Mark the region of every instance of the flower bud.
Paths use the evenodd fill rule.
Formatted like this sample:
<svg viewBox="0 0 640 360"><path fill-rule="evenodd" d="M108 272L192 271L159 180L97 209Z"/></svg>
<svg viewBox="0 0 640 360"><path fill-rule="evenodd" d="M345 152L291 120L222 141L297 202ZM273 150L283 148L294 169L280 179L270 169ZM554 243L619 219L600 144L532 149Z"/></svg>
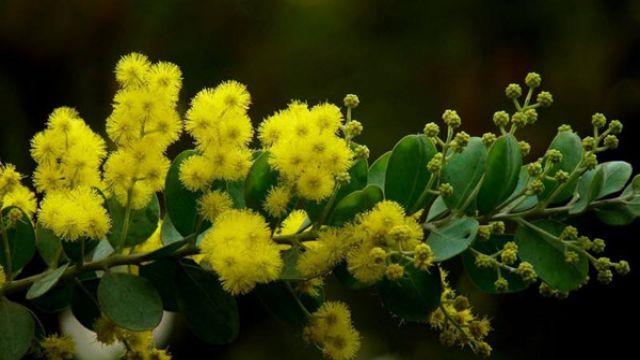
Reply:
<svg viewBox="0 0 640 360"><path fill-rule="evenodd" d="M572 131L572 129L570 125L566 124L563 124L558 127L558 132L563 132Z"/></svg>
<svg viewBox="0 0 640 360"><path fill-rule="evenodd" d="M490 132L489 132L482 134L482 139L483 143L486 147L490 147L495 143L496 139L496 135Z"/></svg>
<svg viewBox="0 0 640 360"><path fill-rule="evenodd" d="M454 299L453 306L456 311L460 312L470 308L470 303L468 299L464 296L459 295Z"/></svg>
<svg viewBox="0 0 640 360"><path fill-rule="evenodd" d="M368 147L364 145L360 145L355 148L355 155L357 158L368 159L370 154Z"/></svg>
<svg viewBox="0 0 640 360"><path fill-rule="evenodd" d="M359 104L359 99L357 95L353 94L347 94L344 99L344 102L345 106L352 109L357 107Z"/></svg>
<svg viewBox="0 0 640 360"><path fill-rule="evenodd" d="M604 140L603 143L605 146L611 149L614 149L618 147L619 143L617 136L613 135L607 135Z"/></svg>
<svg viewBox="0 0 640 360"><path fill-rule="evenodd" d="M491 226L487 225L480 225L478 228L478 233L477 231L478 238L482 240L486 240L489 239L492 234L492 230Z"/></svg>
<svg viewBox="0 0 640 360"><path fill-rule="evenodd" d="M453 194L454 190L452 186L448 183L443 183L439 185L438 190L441 196L445 197L445 198L450 196Z"/></svg>
<svg viewBox="0 0 640 360"><path fill-rule="evenodd" d="M391 280L396 280L401 279L404 275L404 267L398 264L394 263L387 266L385 272L386 277Z"/></svg>
<svg viewBox="0 0 640 360"><path fill-rule="evenodd" d="M596 141L593 137L589 136L588 136L582 139L582 145L585 151L592 151L595 149L596 145Z"/></svg>
<svg viewBox="0 0 640 360"><path fill-rule="evenodd" d="M536 110L534 109L527 109L524 113L526 116L528 125L529 124L534 124L538 119L538 114Z"/></svg>
<svg viewBox="0 0 640 360"><path fill-rule="evenodd" d="M544 193L544 185L542 181L538 179L537 179L533 181L529 185L527 193L530 195L540 195L543 191Z"/></svg>
<svg viewBox="0 0 640 360"><path fill-rule="evenodd" d="M370 250L369 255L373 263L377 265L381 265L385 262L386 258L387 255L385 250L380 247L375 247Z"/></svg>
<svg viewBox="0 0 640 360"><path fill-rule="evenodd" d="M562 231L560 235L559 234L559 239L562 240L569 241L576 240L578 236L578 230L576 227L572 226L566 226Z"/></svg>
<svg viewBox="0 0 640 360"><path fill-rule="evenodd" d="M597 281L602 283L605 284L610 284L613 280L613 273L612 271L607 269L608 270L603 270L598 272L597 277Z"/></svg>
<svg viewBox="0 0 640 360"><path fill-rule="evenodd" d="M565 258L565 262L572 264L576 264L579 260L579 256L577 252L573 251L566 251L564 254Z"/></svg>
<svg viewBox="0 0 640 360"><path fill-rule="evenodd" d="M536 177L541 175L543 171L543 169L542 165L540 161L536 161L531 163L527 165L527 171L530 177Z"/></svg>
<svg viewBox="0 0 640 360"><path fill-rule="evenodd" d="M541 91L537 96L536 100L539 103L541 107L550 107L553 103L553 97L551 93L546 91Z"/></svg>
<svg viewBox="0 0 640 360"><path fill-rule="evenodd" d="M620 275L627 275L630 271L630 266L628 262L624 260L623 260L619 262L614 266L616 272Z"/></svg>
<svg viewBox="0 0 640 360"><path fill-rule="evenodd" d="M599 129L603 128L606 124L606 118L604 114L600 113L596 113L592 115L592 119L591 122L593 126Z"/></svg>
<svg viewBox="0 0 640 360"><path fill-rule="evenodd" d="M561 170L558 170L554 176L555 180L559 183L561 184L566 182L569 178L570 174L565 171Z"/></svg>
<svg viewBox="0 0 640 360"><path fill-rule="evenodd" d="M432 122L425 124L424 130L424 134L428 137L432 138L438 136L440 132L440 128L439 127L436 123Z"/></svg>
<svg viewBox="0 0 640 360"><path fill-rule="evenodd" d="M470 139L470 135L467 133L463 131L459 131L455 136L454 140L459 146L463 148L466 147Z"/></svg>
<svg viewBox="0 0 640 360"><path fill-rule="evenodd" d="M530 144L523 140L518 142L522 156L526 156L530 153L531 149L531 148Z"/></svg>
<svg viewBox="0 0 640 360"><path fill-rule="evenodd" d="M540 75L539 74L534 72L531 72L526 75L525 80L525 84L532 89L540 86L542 80Z"/></svg>
<svg viewBox="0 0 640 360"><path fill-rule="evenodd" d="M490 268L494 266L494 260L489 256L485 254L477 254L475 260L475 265L479 268Z"/></svg>
<svg viewBox="0 0 640 360"><path fill-rule="evenodd" d="M353 120L348 123L347 123L345 127L345 131L348 137L352 138L357 136L361 134L363 131L363 127L362 123L356 120Z"/></svg>
<svg viewBox="0 0 640 360"><path fill-rule="evenodd" d="M505 111L498 111L494 113L493 117L493 121L496 126L501 127L505 127L509 122L509 114Z"/></svg>
<svg viewBox="0 0 640 360"><path fill-rule="evenodd" d="M517 112L512 115L511 121L518 127L523 127L527 124L528 120L526 114L522 112Z"/></svg>
<svg viewBox="0 0 640 360"><path fill-rule="evenodd" d="M590 170L595 168L595 167L598 163L597 157L595 153L591 152L586 152L583 157L583 162L585 167Z"/></svg>
<svg viewBox="0 0 640 360"><path fill-rule="evenodd" d="M516 273L527 283L531 283L537 280L537 275L532 264L531 263L522 261L524 262L521 262L516 270Z"/></svg>
<svg viewBox="0 0 640 360"><path fill-rule="evenodd" d="M445 110L442 116L443 121L449 126L453 128L458 128L461 124L461 119L460 117L455 110L451 110L447 109L449 110Z"/></svg>
<svg viewBox="0 0 640 360"><path fill-rule="evenodd" d="M551 149L546 152L545 157L552 163L556 164L562 161L563 155L559 150L553 149Z"/></svg>
<svg viewBox="0 0 640 360"><path fill-rule="evenodd" d="M600 238L595 238L597 239L594 239L591 245L591 251L597 254L602 253L605 251L606 245L604 240Z"/></svg>
<svg viewBox="0 0 640 360"><path fill-rule="evenodd" d="M494 283L494 285L496 289L496 291L500 292L504 292L508 290L509 285L508 281L504 278L503 277L499 277Z"/></svg>
<svg viewBox="0 0 640 360"><path fill-rule="evenodd" d="M504 234L505 230L506 230L505 225L506 224L502 221L494 221L489 223L490 227L491 225L491 230L493 234L500 235Z"/></svg>
<svg viewBox="0 0 640 360"><path fill-rule="evenodd" d="M505 95L510 99L515 99L519 98L522 94L522 89L519 84L511 83L506 87L505 91Z"/></svg>
<svg viewBox="0 0 640 360"><path fill-rule="evenodd" d="M609 125L609 130L611 134L620 134L623 128L623 127L622 123L618 120L612 120Z"/></svg>
<svg viewBox="0 0 640 360"><path fill-rule="evenodd" d="M442 166L443 158L443 154L441 153L436 153L428 163L427 166L428 171L434 174L440 171L440 170Z"/></svg>

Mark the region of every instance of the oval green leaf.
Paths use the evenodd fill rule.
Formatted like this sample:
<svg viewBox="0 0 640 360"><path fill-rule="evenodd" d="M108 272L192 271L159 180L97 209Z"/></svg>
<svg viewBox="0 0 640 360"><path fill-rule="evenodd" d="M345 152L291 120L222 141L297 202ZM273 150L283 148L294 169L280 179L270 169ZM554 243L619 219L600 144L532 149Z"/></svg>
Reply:
<svg viewBox="0 0 640 360"><path fill-rule="evenodd" d="M185 188L180 180L180 165L188 158L196 154L195 150L186 150L179 154L173 162L168 172L164 190L165 204L167 212L171 218L174 226L181 235L187 236L193 233L195 229L198 217L197 208L197 201L201 194L196 192L192 192Z"/></svg>
<svg viewBox="0 0 640 360"><path fill-rule="evenodd" d="M426 243L430 246L434 253L434 260L438 262L449 259L465 251L473 242L476 236L479 226L478 221L473 218L463 217L452 221L441 228L431 228Z"/></svg>
<svg viewBox="0 0 640 360"><path fill-rule="evenodd" d="M39 254L48 267L52 268L56 268L63 254L64 254L62 246L61 239L56 236L54 232L45 228L42 224L38 223L36 225L36 247Z"/></svg>
<svg viewBox="0 0 640 360"><path fill-rule="evenodd" d="M588 259L580 253L578 263L569 263L565 261L565 246L555 239L526 225L520 225L515 234L515 239L518 246L518 254L522 261L526 261L531 263L539 277L552 288L564 292L568 292L576 289L587 281L589 265ZM532 223L534 226L551 235L556 236L560 234L566 225L550 220L541 220Z"/></svg>
<svg viewBox="0 0 640 360"><path fill-rule="evenodd" d="M597 198L601 198L619 191L623 189L632 174L632 165L623 161L611 161L603 163L597 166L604 168L605 177L603 186L597 197Z"/></svg>
<svg viewBox="0 0 640 360"><path fill-rule="evenodd" d="M385 308L397 316L407 321L423 322L427 320L430 314L440 303L440 299L442 291L442 285L437 271L429 272L418 270L412 264L408 264L405 268L404 277L398 280L390 280L385 278L377 284L377 289Z"/></svg>
<svg viewBox="0 0 640 360"><path fill-rule="evenodd" d="M92 278L77 284L73 288L71 299L71 309L74 316L85 328L92 330L94 327L95 321L100 318L101 312L97 302L97 290L99 285L100 279Z"/></svg>
<svg viewBox="0 0 640 360"><path fill-rule="evenodd" d="M126 209L113 197L107 199L107 206L112 222L111 229L107 237L114 249L125 247L131 247L142 243L148 239L157 229L160 216L160 207L158 197L154 194L150 203L144 208L137 210L131 210L128 229L124 243L120 244L122 240L122 234L124 226Z"/></svg>
<svg viewBox="0 0 640 360"><path fill-rule="evenodd" d="M340 226L354 218L359 213L369 210L375 206L375 204L383 200L383 194L382 189L375 185L370 185L361 190L356 191L348 195L339 202L336 206L329 223L334 226Z"/></svg>
<svg viewBox="0 0 640 360"><path fill-rule="evenodd" d="M373 162L369 169L368 174L368 178L367 185L376 185L383 189L385 188L385 177L389 160L393 151L388 151L381 156Z"/></svg>
<svg viewBox="0 0 640 360"><path fill-rule="evenodd" d="M140 276L150 281L158 291L162 300L163 307L166 311L177 312L178 308L175 292L174 280L176 272L178 271L179 265L177 261L172 259L162 259L140 266L139 271Z"/></svg>
<svg viewBox="0 0 640 360"><path fill-rule="evenodd" d="M578 183L577 188L578 199L569 211L570 214L579 214L586 210L590 203L598 197L603 187L605 180L606 173L604 167L599 166L583 174Z"/></svg>
<svg viewBox="0 0 640 360"><path fill-rule="evenodd" d="M121 327L134 331L141 331L153 329L160 323L163 313L163 307L162 300L157 290L147 279L129 274L119 273L107 273L101 279L97 294L100 307L104 314L116 324Z"/></svg>
<svg viewBox="0 0 640 360"><path fill-rule="evenodd" d="M35 322L30 312L23 306L0 297L0 360L17 360L22 359L30 348L35 331Z"/></svg>
<svg viewBox="0 0 640 360"><path fill-rule="evenodd" d="M35 230L30 219L23 211L16 207L10 207L2 210L2 216L8 216L8 214L12 209L16 209L22 213L22 218L17 221L14 226L10 227L7 231L8 241L11 252L13 274L17 273L25 266L29 263L35 254L36 244ZM0 263L6 271L7 267L6 257L4 251L0 251Z"/></svg>
<svg viewBox="0 0 640 360"><path fill-rule="evenodd" d="M423 192L431 175L426 167L428 163L437 151L431 140L423 135L407 135L396 144L389 158L386 171L384 185L384 194L386 199L395 201L402 205L407 212L417 211L423 206L426 199L420 199Z"/></svg>
<svg viewBox="0 0 640 360"><path fill-rule="evenodd" d="M67 263L56 269L51 271L34 283L32 285L29 289L26 295L27 300L31 300L37 298L45 294L55 286L70 264Z"/></svg>
<svg viewBox="0 0 640 360"><path fill-rule="evenodd" d="M307 316L300 304L301 303L308 312L313 313L319 308L324 301L324 292L320 290L320 296L314 297L304 294L295 294L293 286L284 281L279 281L266 284L261 284L256 287L256 292L261 301L270 312L277 317L289 323L296 325L305 325L307 322Z"/></svg>
<svg viewBox="0 0 640 360"><path fill-rule="evenodd" d="M485 172L487 153L486 147L480 138L475 137L470 139L468 144L461 153L454 154L447 162L442 172L442 182L450 184L453 188L453 194L443 200L451 210L463 210L463 206L471 204L473 199L469 199L476 192Z"/></svg>
<svg viewBox="0 0 640 360"><path fill-rule="evenodd" d="M515 137L510 134L499 137L488 152L486 173L477 198L477 202L478 210L485 215L493 210L510 196L517 185L522 164L522 157L519 144Z"/></svg>
<svg viewBox="0 0 640 360"><path fill-rule="evenodd" d="M254 162L247 176L245 183L245 202L247 207L256 211L263 212L263 203L265 200L270 189L277 184L278 172L269 165L269 152L264 151L258 156Z"/></svg>

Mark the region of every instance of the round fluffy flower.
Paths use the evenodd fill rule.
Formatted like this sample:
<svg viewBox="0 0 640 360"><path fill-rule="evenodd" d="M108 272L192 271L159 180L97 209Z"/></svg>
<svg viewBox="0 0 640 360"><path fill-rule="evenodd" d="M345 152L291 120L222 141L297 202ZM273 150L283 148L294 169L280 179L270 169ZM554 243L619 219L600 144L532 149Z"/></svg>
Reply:
<svg viewBox="0 0 640 360"><path fill-rule="evenodd" d="M329 359L338 360L346 360L353 359L360 348L360 336L351 323L351 315L348 307L344 303L328 301L323 304L316 312L312 314L309 323L304 330L305 338L319 346L323 350L323 355Z"/></svg>
<svg viewBox="0 0 640 360"><path fill-rule="evenodd" d="M233 295L248 293L259 283L267 283L277 279L283 266L277 244L271 240L271 232L263 217L249 210L229 210L218 216L214 226L203 238L201 245L203 255L220 277L224 288Z"/></svg>
<svg viewBox="0 0 640 360"><path fill-rule="evenodd" d="M45 355L47 360L68 360L73 359L74 355L75 348L73 340L68 336L64 336L52 335L44 338L40 343Z"/></svg>
<svg viewBox="0 0 640 360"><path fill-rule="evenodd" d="M224 212L231 209L233 206L233 200L226 192L215 190L207 193L200 197L197 203L198 205L198 212L203 218L213 223L218 216Z"/></svg>

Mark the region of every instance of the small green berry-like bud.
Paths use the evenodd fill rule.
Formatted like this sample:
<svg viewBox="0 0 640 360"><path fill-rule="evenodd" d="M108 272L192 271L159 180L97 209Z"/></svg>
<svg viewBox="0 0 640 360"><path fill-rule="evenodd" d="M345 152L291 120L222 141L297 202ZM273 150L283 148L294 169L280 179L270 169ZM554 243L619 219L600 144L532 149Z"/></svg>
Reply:
<svg viewBox="0 0 640 360"><path fill-rule="evenodd" d="M415 247L414 252L414 266L418 269L425 271L431 266L433 265L434 255L432 249L428 245L424 243L420 243Z"/></svg>
<svg viewBox="0 0 640 360"><path fill-rule="evenodd" d="M504 127L508 124L509 120L509 114L505 111L498 111L494 113L493 117L493 121L496 126L500 127Z"/></svg>
<svg viewBox="0 0 640 360"><path fill-rule="evenodd" d="M611 149L614 149L618 147L619 143L617 136L613 135L607 135L604 140L603 143L605 146Z"/></svg>
<svg viewBox="0 0 640 360"><path fill-rule="evenodd" d="M586 152L583 157L583 162L585 167L590 170L595 168L598 163L597 157L595 153L591 152Z"/></svg>
<svg viewBox="0 0 640 360"><path fill-rule="evenodd" d="M577 246L585 250L589 250L591 249L593 244L592 243L590 239L586 236L579 236L577 240L576 241Z"/></svg>
<svg viewBox="0 0 640 360"><path fill-rule="evenodd" d="M551 149L546 152L546 158L552 163L556 163L556 164L562 161L563 155L559 150L553 149Z"/></svg>
<svg viewBox="0 0 640 360"><path fill-rule="evenodd" d="M482 139L483 143L486 147L490 147L494 144L496 140L496 135L493 133L489 132L482 134Z"/></svg>
<svg viewBox="0 0 640 360"><path fill-rule="evenodd" d="M427 167L428 171L434 174L440 171L440 170L442 166L443 158L443 154L441 153L437 153L437 154L433 156L431 160L428 162Z"/></svg>
<svg viewBox="0 0 640 360"><path fill-rule="evenodd" d="M604 240L600 238L595 238L597 239L594 239L591 245L591 251L597 254L602 253L605 251L606 245Z"/></svg>
<svg viewBox="0 0 640 360"><path fill-rule="evenodd" d="M538 119L538 114L536 110L534 109L529 109L525 111L525 114L527 118L527 123L530 124L534 124Z"/></svg>
<svg viewBox="0 0 640 360"><path fill-rule="evenodd" d="M531 73L528 73L525 79L525 82L528 87L532 88L536 88L540 86L542 80L541 76L537 73L533 72L529 72Z"/></svg>
<svg viewBox="0 0 640 360"><path fill-rule="evenodd" d="M612 120L609 125L609 127L610 133L615 134L620 134L623 128L623 127L622 123L618 120Z"/></svg>
<svg viewBox="0 0 640 360"><path fill-rule="evenodd" d="M600 113L596 113L592 115L592 119L591 121L593 126L600 129L601 128L603 128L606 124L606 118L604 114Z"/></svg>
<svg viewBox="0 0 640 360"><path fill-rule="evenodd" d="M531 149L531 148L530 144L525 141L520 141L518 142L522 156L526 156L530 153Z"/></svg>
<svg viewBox="0 0 640 360"><path fill-rule="evenodd" d="M577 252L573 251L566 251L564 255L565 255L565 260L567 263L574 264L578 262L579 260L579 256Z"/></svg>
<svg viewBox="0 0 640 360"><path fill-rule="evenodd" d="M519 84L511 83L506 87L505 91L505 95L510 99L514 99L519 98L522 94L522 89Z"/></svg>
<svg viewBox="0 0 640 360"><path fill-rule="evenodd" d="M395 226L389 230L389 237L397 243L403 243L410 239L411 239L412 234L411 233L411 229L406 225L397 225Z"/></svg>
<svg viewBox="0 0 640 360"><path fill-rule="evenodd" d="M453 305L454 309L459 312L459 311L463 311L467 309L469 309L470 305L468 298L464 296L457 296L454 300Z"/></svg>
<svg viewBox="0 0 640 360"><path fill-rule="evenodd" d="M439 185L438 190L441 196L445 197L445 198L450 196L452 195L454 190L452 186L448 183L443 183Z"/></svg>
<svg viewBox="0 0 640 360"><path fill-rule="evenodd" d="M572 226L566 226L562 231L560 235L559 234L559 239L562 240L569 241L576 240L578 236L578 230L576 227Z"/></svg>
<svg viewBox="0 0 640 360"><path fill-rule="evenodd" d="M440 130L439 126L435 123L434 122L430 122L425 125L424 130L425 135L430 138L438 136L440 132Z"/></svg>
<svg viewBox="0 0 640 360"><path fill-rule="evenodd" d="M352 109L357 107L359 104L359 99L357 95L353 94L349 94L345 96L344 101L345 106Z"/></svg>
<svg viewBox="0 0 640 360"><path fill-rule="evenodd" d="M472 350L474 353L480 357L486 358L490 357L493 350L491 345L485 341L478 341L480 342L476 342Z"/></svg>
<svg viewBox="0 0 640 360"><path fill-rule="evenodd" d="M550 107L553 103L553 97L551 93L546 91L541 91L537 96L536 100L539 103L541 107Z"/></svg>
<svg viewBox="0 0 640 360"><path fill-rule="evenodd" d="M534 269L533 265L528 262L521 262L516 270L516 273L527 283L531 283L537 280L537 275Z"/></svg>
<svg viewBox="0 0 640 360"><path fill-rule="evenodd" d="M501 292L507 291L509 286L509 285L508 281L504 278L503 277L499 277L494 283L494 285L496 289L496 291Z"/></svg>
<svg viewBox="0 0 640 360"><path fill-rule="evenodd" d="M336 177L336 181L341 184L348 184L351 178L350 174L347 172L341 172L343 173L339 173Z"/></svg>
<svg viewBox="0 0 640 360"><path fill-rule="evenodd" d="M453 128L455 128L459 127L461 123L461 119L460 117L455 110L451 110L447 109L449 110L445 110L442 116L443 121L449 126Z"/></svg>
<svg viewBox="0 0 640 360"><path fill-rule="evenodd" d="M528 123L528 119L526 114L522 112L516 112L512 117L511 121L517 126L519 127L523 127Z"/></svg>
<svg viewBox="0 0 640 360"><path fill-rule="evenodd" d="M547 284L543 282L542 282L539 287L539 292L542 296L546 297L550 297L554 295L555 294L555 290L554 290Z"/></svg>
<svg viewBox="0 0 640 360"><path fill-rule="evenodd" d="M628 262L624 260L621 261L614 265L614 267L616 271L619 275L627 275L630 271L630 266Z"/></svg>
<svg viewBox="0 0 640 360"><path fill-rule="evenodd" d="M364 145L360 145L355 148L355 155L357 158L368 159L370 154L368 147Z"/></svg>
<svg viewBox="0 0 640 360"><path fill-rule="evenodd" d="M389 265L386 268L385 274L388 279L393 280L401 279L404 275L404 267L398 264L394 263Z"/></svg>
<svg viewBox="0 0 640 360"><path fill-rule="evenodd" d="M591 151L595 149L596 145L596 142L594 138L590 136L586 136L588 137L583 138L582 143L583 148L587 151Z"/></svg>
<svg viewBox="0 0 640 360"><path fill-rule="evenodd" d="M558 127L558 132L563 132L572 131L572 129L570 125L566 124L563 124Z"/></svg>
<svg viewBox="0 0 640 360"><path fill-rule="evenodd" d="M475 259L475 265L479 268L490 268L494 266L494 260L489 256L485 254L478 254Z"/></svg>
<svg viewBox="0 0 640 360"><path fill-rule="evenodd" d="M493 234L500 235L504 234L505 230L506 230L505 225L506 224L502 221L493 221L495 222L490 222L489 225L491 226L491 230Z"/></svg>
<svg viewBox="0 0 640 360"><path fill-rule="evenodd" d="M543 171L543 169L542 165L540 161L536 161L531 163L527 165L527 170L530 177L537 177L541 175Z"/></svg>
<svg viewBox="0 0 640 360"><path fill-rule="evenodd" d="M492 229L490 225L482 225L478 227L478 231L477 234L480 240L485 240L489 239L492 233Z"/></svg>
<svg viewBox="0 0 640 360"><path fill-rule="evenodd" d="M500 258L503 264L509 265L514 264L517 260L517 252L516 252L512 250L505 250L500 254Z"/></svg>
<svg viewBox="0 0 640 360"><path fill-rule="evenodd" d="M467 133L463 131L459 131L455 136L454 140L458 145L459 146L463 148L466 147L470 139L470 135Z"/></svg>
<svg viewBox="0 0 640 360"><path fill-rule="evenodd" d="M598 272L597 277L598 282L600 282L604 284L610 284L613 280L613 272L610 270L604 270Z"/></svg>
<svg viewBox="0 0 640 360"><path fill-rule="evenodd" d="M386 251L380 247L375 247L370 250L369 255L371 259L373 264L380 265L381 265L385 262L387 255Z"/></svg>
<svg viewBox="0 0 640 360"><path fill-rule="evenodd" d="M594 266L598 271L603 271L609 269L612 265L611 261L609 258L605 257L600 257L595 261Z"/></svg>
<svg viewBox="0 0 640 360"><path fill-rule="evenodd" d="M561 184L566 182L569 178L569 173L566 173L568 172L562 170L558 170L554 176L555 180L559 183Z"/></svg>
<svg viewBox="0 0 640 360"><path fill-rule="evenodd" d="M363 132L363 124L356 120L353 120L346 124L345 128L347 136L351 138L355 137L359 135Z"/></svg>
<svg viewBox="0 0 640 360"><path fill-rule="evenodd" d="M532 181L528 188L528 191L527 191L529 195L540 195L543 191L544 193L544 185L542 181L538 179Z"/></svg>

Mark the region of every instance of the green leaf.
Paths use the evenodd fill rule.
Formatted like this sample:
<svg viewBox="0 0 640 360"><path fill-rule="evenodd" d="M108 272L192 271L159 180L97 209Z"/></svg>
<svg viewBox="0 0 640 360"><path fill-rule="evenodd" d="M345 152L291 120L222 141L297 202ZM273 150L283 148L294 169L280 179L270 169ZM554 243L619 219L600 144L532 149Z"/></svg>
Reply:
<svg viewBox="0 0 640 360"><path fill-rule="evenodd" d="M93 278L81 282L82 285L78 284L73 288L71 299L71 309L74 316L85 328L92 330L94 327L95 321L100 318L101 312L97 302L97 290L101 279Z"/></svg>
<svg viewBox="0 0 640 360"><path fill-rule="evenodd" d="M177 303L174 283L175 279L175 275L179 269L179 265L177 261L172 259L162 259L140 266L139 271L140 276L150 281L158 291L162 300L163 308L167 311L175 312L179 311Z"/></svg>
<svg viewBox="0 0 640 360"><path fill-rule="evenodd" d="M427 320L430 313L439 306L442 289L441 282L437 271L427 272L416 269L412 264L408 264L405 268L404 277L398 280L390 280L385 278L377 284L377 289L385 308L404 320L408 321L423 322Z"/></svg>
<svg viewBox="0 0 640 360"><path fill-rule="evenodd" d="M373 162L369 169L368 174L368 185L376 185L383 189L385 188L385 177L389 160L393 151L388 151L381 156Z"/></svg>
<svg viewBox="0 0 640 360"><path fill-rule="evenodd" d="M141 331L153 329L160 323L163 313L163 307L162 300L157 290L147 279L129 274L121 273L106 273L101 279L97 294L100 307L104 314L118 326L134 331Z"/></svg>
<svg viewBox="0 0 640 360"><path fill-rule="evenodd" d="M125 217L126 209L113 196L107 200L107 206L112 222L112 227L107 237L112 246L116 249L124 247L131 247L142 243L148 239L157 229L160 216L160 208L157 196L154 194L151 201L145 208L137 210L131 210L128 230L124 244L119 243L122 241L122 234L125 223Z"/></svg>
<svg viewBox="0 0 640 360"><path fill-rule="evenodd" d="M431 175L426 167L428 163L437 151L431 140L423 135L407 135L396 144L389 158L385 175L384 192L386 199L395 201L402 205L408 212L416 211L423 207L426 199L420 199L423 192Z"/></svg>
<svg viewBox="0 0 640 360"><path fill-rule="evenodd" d="M289 323L296 325L305 325L307 322L307 317L295 296L297 296L300 302L310 314L315 312L321 305L324 301L324 293L322 290L319 296L314 297L304 294L293 294L292 291L296 292L284 281L278 281L267 284L261 284L256 287L256 293L267 309L277 317Z"/></svg>
<svg viewBox="0 0 640 360"><path fill-rule="evenodd" d="M241 209L245 207L245 180L240 180L238 181L226 181L226 189L232 199L234 204L234 208Z"/></svg>
<svg viewBox="0 0 640 360"><path fill-rule="evenodd" d="M175 282L177 301L180 311L185 317L190 328L198 338L208 343L216 345L228 344L237 337L239 330L239 317L237 305L235 299L223 289L215 273L206 271L195 265L182 264L176 274Z"/></svg>
<svg viewBox="0 0 640 360"><path fill-rule="evenodd" d="M599 166L583 174L578 183L577 187L577 191L579 198L569 211L570 214L579 214L586 210L590 203L597 198L603 188L603 185L605 181L606 171L604 167Z"/></svg>
<svg viewBox="0 0 640 360"><path fill-rule="evenodd" d="M145 259L148 260L157 260L169 257L184 246L189 241L186 239L171 243L153 251L148 254Z"/></svg>
<svg viewBox="0 0 640 360"><path fill-rule="evenodd" d="M465 269L472 283L479 289L485 292L494 294L501 293L510 293L522 291L527 288L527 284L523 281L521 277L506 270L501 271L501 276L508 281L509 285L507 290L502 292L497 291L494 284L498 277L497 269L478 268L475 264L475 255L470 251L465 251L462 256ZM472 248L487 255L493 254L502 249L503 246L506 242L514 240L512 235L494 235L490 238L482 241L478 241L473 244Z"/></svg>
<svg viewBox="0 0 640 360"><path fill-rule="evenodd" d="M75 262L79 262L82 256L82 241L84 241L84 252L85 256L90 254L98 245L100 241L93 239L86 238L82 239L78 239L77 241L62 241L62 247L65 253L68 258Z"/></svg>
<svg viewBox="0 0 640 360"><path fill-rule="evenodd" d="M627 225L631 223L635 220L636 216L631 209L637 208L637 205L634 204L628 205L617 203L619 204L611 204L600 207L595 209L595 213L599 220L608 225L617 226L622 226Z"/></svg>
<svg viewBox="0 0 640 360"><path fill-rule="evenodd" d="M632 167L629 163L622 161L611 161L597 165L600 167L604 168L605 178L604 183L600 192L596 198L602 198L606 196L622 190L632 174Z"/></svg>
<svg viewBox="0 0 640 360"><path fill-rule="evenodd" d="M560 151L563 155L562 160L557 164L553 165L548 174L552 178L560 170L566 171L569 175L575 170L581 161L583 156L583 152L582 142L579 136L572 131L562 131L557 134L548 149L554 149ZM558 203L567 200L572 196L578 180L576 179L564 187L562 191L555 196L552 203ZM549 198L554 191L558 188L559 185L556 180L548 179L543 180L545 188L540 197L543 200Z"/></svg>
<svg viewBox="0 0 640 360"><path fill-rule="evenodd" d="M102 239L104 240L99 241L91 257L92 261L99 261L105 259L109 256L114 253L114 250L110 243L107 239Z"/></svg>
<svg viewBox="0 0 640 360"><path fill-rule="evenodd" d="M167 245L174 242L182 240L184 238L177 230L173 224L168 213L164 218L161 229L161 239L163 244Z"/></svg>
<svg viewBox="0 0 640 360"><path fill-rule="evenodd" d="M478 210L483 214L488 214L512 194L518 182L521 166L522 168L522 157L519 144L515 137L510 134L499 137L488 152L486 173L477 198Z"/></svg>
<svg viewBox="0 0 640 360"><path fill-rule="evenodd" d="M438 196L432 204L430 208L429 209L427 217L427 221L430 221L436 218L445 213L448 209L448 208L444 200L441 196Z"/></svg>
<svg viewBox="0 0 640 360"><path fill-rule="evenodd" d="M38 223L36 225L36 247L40 256L49 268L56 268L61 258L64 253L62 248L61 239L56 236L54 232L45 228L42 224Z"/></svg>
<svg viewBox="0 0 640 360"><path fill-rule="evenodd" d="M271 168L269 164L269 152L262 152L257 158L253 164L247 176L245 183L245 198L246 206L249 208L263 213L263 203L265 200L270 189L277 185L278 178L278 174L276 170Z"/></svg>
<svg viewBox="0 0 640 360"><path fill-rule="evenodd" d="M453 220L443 227L430 229L430 234L425 242L430 246L434 253L434 260L438 262L449 259L465 251L471 245L475 238L478 230L478 221L473 218L465 217Z"/></svg>
<svg viewBox="0 0 640 360"><path fill-rule="evenodd" d="M33 284L29 289L26 295L27 300L31 300L37 298L45 294L55 286L70 264L67 263L56 269L49 272Z"/></svg>
<svg viewBox="0 0 640 360"><path fill-rule="evenodd" d="M16 207L9 207L2 210L2 216L7 216L12 209L16 209L22 213L22 218L16 222L16 224L7 230L8 241L11 252L13 274L16 274L31 261L35 253L35 233L33 225L30 219L23 211ZM7 267L6 256L4 251L0 251L0 265L2 265L6 271Z"/></svg>
<svg viewBox="0 0 640 360"><path fill-rule="evenodd" d="M515 234L515 239L519 249L518 254L522 261L526 261L531 263L539 277L552 288L564 292L568 292L576 289L587 281L589 264L587 258L580 253L578 263L569 263L565 261L565 246L558 240L550 237L525 225L520 225ZM561 223L549 220L533 221L533 225L554 236L558 236L566 226Z"/></svg>
<svg viewBox="0 0 640 360"><path fill-rule="evenodd" d="M627 201L626 207L627 211L635 216L640 216L640 194L635 194L631 199ZM633 182L640 180L640 175L636 175L632 181L625 189L622 194L622 196L628 196L633 193L634 193L633 188Z"/></svg>
<svg viewBox="0 0 640 360"><path fill-rule="evenodd" d="M30 312L23 306L0 297L0 360L18 360L23 358L29 349L35 332L35 322Z"/></svg>
<svg viewBox="0 0 640 360"><path fill-rule="evenodd" d="M196 155L195 150L186 150L178 155L173 162L168 172L166 181L164 194L165 200L165 206L175 228L178 232L184 236L188 236L194 232L198 218L197 207L197 201L202 194L199 192L192 192L185 188L180 180L180 166L189 157Z"/></svg>
<svg viewBox="0 0 640 360"><path fill-rule="evenodd" d="M382 189L375 185L370 185L361 190L356 191L348 195L339 202L336 206L330 221L328 222L333 226L340 226L354 218L359 213L369 210L375 206L375 204L383 200L383 194Z"/></svg>
<svg viewBox="0 0 640 360"><path fill-rule="evenodd" d="M443 200L451 210L465 210L461 208L466 204L471 204L473 199L469 199L474 193L483 177L485 170L487 155L486 147L480 138L473 137L461 153L457 153L451 156L442 171L442 182L451 184L453 188L453 194Z"/></svg>
<svg viewBox="0 0 640 360"><path fill-rule="evenodd" d="M343 286L350 290L360 290L370 288L373 284L366 284L359 281L348 271L347 264L343 261L336 266L333 270L334 275Z"/></svg>
<svg viewBox="0 0 640 360"><path fill-rule="evenodd" d="M538 202L538 198L536 195L532 195L526 196L525 200L524 200L519 204L517 203L521 200L513 200L524 190L527 185L529 181L529 175L526 166L523 166L520 171L517 185L510 197L502 204L509 202L511 203L502 210L505 211L522 211L527 210L536 206Z"/></svg>

